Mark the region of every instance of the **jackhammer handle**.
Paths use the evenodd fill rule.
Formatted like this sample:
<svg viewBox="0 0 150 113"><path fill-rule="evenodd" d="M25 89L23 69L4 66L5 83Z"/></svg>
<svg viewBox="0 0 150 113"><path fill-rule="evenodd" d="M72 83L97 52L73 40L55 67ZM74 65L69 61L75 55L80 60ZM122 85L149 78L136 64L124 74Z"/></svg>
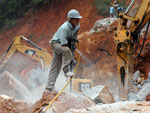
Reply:
<svg viewBox="0 0 150 113"><path fill-rule="evenodd" d="M54 98L44 110L43 113L46 113L44 112L48 110L48 109L57 98L64 90L68 85L71 81L73 77L72 75L70 78L70 79L64 87Z"/></svg>

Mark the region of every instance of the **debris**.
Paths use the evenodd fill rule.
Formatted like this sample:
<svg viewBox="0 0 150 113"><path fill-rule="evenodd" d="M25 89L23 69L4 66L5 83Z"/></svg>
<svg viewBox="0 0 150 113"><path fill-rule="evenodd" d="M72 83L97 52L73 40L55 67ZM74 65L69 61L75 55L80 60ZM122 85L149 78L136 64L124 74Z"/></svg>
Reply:
<svg viewBox="0 0 150 113"><path fill-rule="evenodd" d="M0 113L25 113L30 109L31 105L32 104L26 104L28 103L19 100L15 100L12 98L6 95L0 95Z"/></svg>
<svg viewBox="0 0 150 113"><path fill-rule="evenodd" d="M146 100L146 97L149 96L150 92L150 83L147 83L143 85L141 89L142 90L138 90L140 91L135 95L133 100L139 101L143 101Z"/></svg>

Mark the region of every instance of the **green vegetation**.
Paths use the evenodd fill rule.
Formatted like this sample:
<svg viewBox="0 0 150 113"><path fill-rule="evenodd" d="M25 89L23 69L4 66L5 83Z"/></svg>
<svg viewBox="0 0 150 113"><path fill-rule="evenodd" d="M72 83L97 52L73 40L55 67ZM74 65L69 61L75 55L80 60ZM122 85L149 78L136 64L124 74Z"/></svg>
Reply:
<svg viewBox="0 0 150 113"><path fill-rule="evenodd" d="M17 19L24 16L26 14L24 13L32 9L39 9L41 5L48 3L49 3L54 0L0 0L0 29L4 29L9 28L15 25L16 23L16 19Z"/></svg>
<svg viewBox="0 0 150 113"><path fill-rule="evenodd" d="M95 5L97 9L99 14L104 16L105 14L105 16L109 15L109 8L112 0L94 0L94 5Z"/></svg>
<svg viewBox="0 0 150 113"><path fill-rule="evenodd" d="M103 16L108 16L109 14L110 7L113 3L112 0L94 0L94 5L95 5L97 9L99 14ZM119 7L120 6L124 8L126 8L126 0L118 0Z"/></svg>

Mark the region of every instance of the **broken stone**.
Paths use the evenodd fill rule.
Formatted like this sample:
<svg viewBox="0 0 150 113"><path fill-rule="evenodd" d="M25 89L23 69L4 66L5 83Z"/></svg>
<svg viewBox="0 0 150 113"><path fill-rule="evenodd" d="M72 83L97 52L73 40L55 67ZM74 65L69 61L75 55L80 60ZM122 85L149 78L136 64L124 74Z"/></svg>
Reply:
<svg viewBox="0 0 150 113"><path fill-rule="evenodd" d="M133 80L136 85L136 82L140 76L140 71L139 70L137 71L133 74Z"/></svg>
<svg viewBox="0 0 150 113"><path fill-rule="evenodd" d="M94 101L96 104L101 103L105 104L110 103L114 103L115 102L112 96L107 87L108 86L97 85L99 86L96 86L90 89L83 92L85 95L89 97L93 100L94 100Z"/></svg>
<svg viewBox="0 0 150 113"><path fill-rule="evenodd" d="M150 83L145 83L142 87L140 91L139 89L139 91L133 99L133 100L142 101L146 100L147 96L149 96L150 94Z"/></svg>
<svg viewBox="0 0 150 113"><path fill-rule="evenodd" d="M72 92L63 92L54 102L47 110L45 113L66 113L64 112L72 108L77 109L81 109L92 106L96 105L95 102L94 102L88 97L79 92L75 92L76 91ZM30 113L38 113L36 112L40 110L40 109L44 110L56 95L52 94L43 93L43 94L42 98L38 101L35 104ZM41 104L41 106L38 105ZM39 108L36 107L39 106Z"/></svg>

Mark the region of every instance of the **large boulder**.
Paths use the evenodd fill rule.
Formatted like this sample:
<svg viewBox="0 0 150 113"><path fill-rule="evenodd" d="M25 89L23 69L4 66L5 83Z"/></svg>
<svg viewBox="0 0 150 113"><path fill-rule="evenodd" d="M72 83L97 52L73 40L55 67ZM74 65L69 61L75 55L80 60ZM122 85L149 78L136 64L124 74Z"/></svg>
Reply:
<svg viewBox="0 0 150 113"><path fill-rule="evenodd" d="M115 102L112 96L107 87L108 86L97 85L99 86L96 86L83 92L86 96L90 97L94 102L95 100L95 103L104 103L102 104L114 103Z"/></svg>
<svg viewBox="0 0 150 113"><path fill-rule="evenodd" d="M109 31L112 30L112 29L110 25L114 23L115 21L119 21L118 20L117 18L104 18L106 19L97 20L94 25L92 29L91 28L90 32L101 32L103 30Z"/></svg>
<svg viewBox="0 0 150 113"><path fill-rule="evenodd" d="M72 108L79 109L81 109L95 105L96 105L91 99L84 95L78 92L63 92L54 102L48 109L46 112L47 113L63 113L68 110ZM44 110L45 108L52 100L56 95L57 94L44 92L42 98L34 104L32 108L30 113L39 113L39 112Z"/></svg>

